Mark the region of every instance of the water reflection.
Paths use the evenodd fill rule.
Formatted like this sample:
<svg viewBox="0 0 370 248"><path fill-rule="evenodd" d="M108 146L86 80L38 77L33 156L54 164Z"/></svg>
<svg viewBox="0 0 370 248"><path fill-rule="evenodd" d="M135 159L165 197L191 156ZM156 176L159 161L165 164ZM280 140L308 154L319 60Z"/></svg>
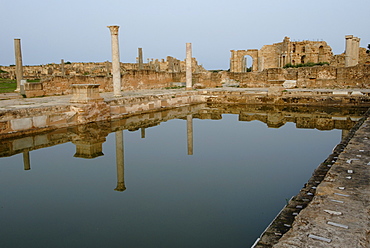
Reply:
<svg viewBox="0 0 370 248"><path fill-rule="evenodd" d="M239 105L204 104L198 105L142 115L110 122L102 122L92 123L85 125L61 129L47 133L19 138L13 139L2 140L0 151L0 157L12 156L19 153L23 153L24 170L31 170L30 151L57 145L64 143L71 142L75 145L76 149L74 156L79 158L90 159L96 158L100 156L104 156L103 149L103 145L109 133L116 132L117 189L117 191L125 191L125 186L123 177L124 159L123 130L135 131L141 129L141 138L145 139L145 132L146 128L155 126L163 122L173 119L186 119L187 143L187 155L193 155L193 118L218 120L222 119L222 114L235 114L239 115L239 121L244 121L248 122L257 120L266 123L269 128L279 128L283 126L288 122L294 122L297 128L303 128L323 130L327 130L338 129L342 130L342 138L344 138L352 127L361 117L367 108L342 108L295 106Z"/></svg>
<svg viewBox="0 0 370 248"><path fill-rule="evenodd" d="M126 189L124 179L124 147L123 136L123 132L121 129L120 131L116 131L115 135L116 149L116 156L117 176L117 186L114 190L122 192Z"/></svg>
<svg viewBox="0 0 370 248"><path fill-rule="evenodd" d="M191 107L176 109L118 120L62 129L51 132L9 140L1 140L0 153L2 157L10 156L0 160L0 174L1 188L0 215L3 225L1 247L23 247L48 247L52 243L54 247L235 247L246 247L253 242L282 207L286 199L297 193L317 165L338 141L339 132L315 132L311 130L296 130L293 126L326 130L330 128L348 130L365 110L357 109L291 108L272 106L249 106L197 105ZM211 119L224 121L202 121ZM317 151L323 153L317 158ZM28 172L20 173L23 168ZM311 142L311 147L304 146Z"/></svg>

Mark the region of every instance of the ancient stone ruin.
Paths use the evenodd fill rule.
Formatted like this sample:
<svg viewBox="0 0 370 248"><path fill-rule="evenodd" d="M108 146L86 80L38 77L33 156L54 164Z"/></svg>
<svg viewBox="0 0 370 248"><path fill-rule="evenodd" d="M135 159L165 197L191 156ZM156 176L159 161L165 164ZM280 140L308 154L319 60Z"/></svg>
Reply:
<svg viewBox="0 0 370 248"><path fill-rule="evenodd" d="M344 54L340 55L334 55L330 46L324 41L290 41L290 37L285 37L282 42L269 45L264 45L260 50L256 49L240 50L231 50L230 69L231 72L247 72L248 66L251 66L252 71L263 71L264 69L275 68L282 68L288 64L293 65L311 63L326 63L337 66L354 66L358 64L361 59L359 58L367 55L364 52L360 53L359 43L360 39L351 35L346 35L346 49ZM252 59L252 65L247 65L245 56L250 56Z"/></svg>

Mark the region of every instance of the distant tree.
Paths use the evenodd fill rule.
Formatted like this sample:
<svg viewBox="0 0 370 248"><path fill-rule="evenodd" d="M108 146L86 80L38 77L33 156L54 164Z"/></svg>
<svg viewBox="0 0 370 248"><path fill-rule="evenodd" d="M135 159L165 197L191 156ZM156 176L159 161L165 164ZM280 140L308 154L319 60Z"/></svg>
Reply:
<svg viewBox="0 0 370 248"><path fill-rule="evenodd" d="M367 49L367 51L365 52L370 53L370 44L368 44Z"/></svg>

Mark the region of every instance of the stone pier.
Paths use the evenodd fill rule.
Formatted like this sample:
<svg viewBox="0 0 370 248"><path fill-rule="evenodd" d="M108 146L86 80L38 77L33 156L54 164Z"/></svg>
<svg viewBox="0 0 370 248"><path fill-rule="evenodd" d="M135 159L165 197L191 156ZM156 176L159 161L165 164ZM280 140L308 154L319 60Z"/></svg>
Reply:
<svg viewBox="0 0 370 248"><path fill-rule="evenodd" d="M186 89L192 89L192 44L190 43L186 43Z"/></svg>
<svg viewBox="0 0 370 248"><path fill-rule="evenodd" d="M17 87L15 91L20 93L20 89L21 81L23 78L23 66L22 62L21 45L21 40L19 39L14 39L15 57L16 67L16 71Z"/></svg>
<svg viewBox="0 0 370 248"><path fill-rule="evenodd" d="M113 84L114 96L116 97L120 97L121 95L121 82L120 65L119 44L118 36L118 32L119 26L108 26L109 30L110 28L111 36L112 57L112 64Z"/></svg>

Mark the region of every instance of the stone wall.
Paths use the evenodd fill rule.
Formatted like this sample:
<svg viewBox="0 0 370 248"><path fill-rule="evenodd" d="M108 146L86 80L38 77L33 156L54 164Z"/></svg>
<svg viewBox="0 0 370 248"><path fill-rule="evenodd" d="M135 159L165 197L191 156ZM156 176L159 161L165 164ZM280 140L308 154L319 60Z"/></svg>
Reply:
<svg viewBox="0 0 370 248"><path fill-rule="evenodd" d="M111 75L111 62L105 61L107 62L71 63L69 62L57 64L53 63L45 65L29 65L23 66L24 79L41 79L52 76L107 76ZM120 63L121 70L121 74L128 72L135 71L148 70L156 72L185 72L185 62L172 57L168 55L167 60L149 59L147 63L142 63L142 69L139 68L139 63ZM0 66L0 69L8 73L1 73L0 77L15 79L15 66ZM206 72L202 65L199 65L196 59L192 57L192 65L194 73Z"/></svg>
<svg viewBox="0 0 370 248"><path fill-rule="evenodd" d="M239 82L240 87L269 87L272 85L278 84L282 85L285 80L296 80L297 84L297 88L335 88L339 89L352 88L370 88L370 64L362 64L357 66L349 67L316 66L314 67L288 68L287 69L281 68L277 68L267 69L261 72L237 73L227 73L227 77L232 80Z"/></svg>
<svg viewBox="0 0 370 248"><path fill-rule="evenodd" d="M246 67L252 66L252 71L261 71L270 68L279 68L283 67L287 64L297 65L298 64L302 64L310 62L316 63L321 62L330 62L333 56L331 47L324 41L290 41L290 37L285 37L283 41L279 43L275 43L271 45L265 45L259 50L255 49L232 51L230 72L246 72ZM244 57L247 55L251 56L253 60L253 65L246 65Z"/></svg>
<svg viewBox="0 0 370 248"><path fill-rule="evenodd" d="M284 91L280 91L273 94L269 92L258 92L244 91L239 89L231 90L218 89L208 90L194 90L190 91L172 90L158 94L130 96L104 100L99 93L98 85L94 84L80 84L78 85L73 85L74 90L74 94L70 101L55 105L45 106L42 104L36 104L27 108L23 107L16 107L0 110L0 134L1 138L7 138L30 133L49 131L55 129L89 123L99 121L107 121L140 114L156 112L161 110L202 103L219 104L253 104L276 105L292 105L296 106L303 105L334 106L370 106L370 100L369 93L353 94L353 92L344 92L340 95L330 90L326 92L321 91L315 92L311 91L307 92ZM44 97L40 101L45 102ZM270 117L274 119L279 119L275 117Z"/></svg>
<svg viewBox="0 0 370 248"><path fill-rule="evenodd" d="M290 37L285 37L283 41L279 43L275 43L271 45L264 45L261 49L235 50L231 50L230 69L231 72L239 72L237 73L247 72L247 67L252 67L252 72L261 71L271 68L281 68L288 64L295 65L300 64L304 64L309 62L314 63L326 62L333 66L339 67L352 66L359 64L370 63L370 54L367 54L365 48L360 48L359 43L360 39L351 35L345 37L346 39L346 50L343 54L337 55L333 55L331 47L324 41L310 41L306 40L302 41L290 41ZM253 60L252 65L247 65L246 62L245 56L250 56Z"/></svg>
<svg viewBox="0 0 370 248"><path fill-rule="evenodd" d="M26 97L59 95L64 95L71 94L71 84L100 84L99 88L100 92L113 92L112 77L100 76L53 76L47 77L41 80L41 84L37 83L26 83L28 84L37 85L38 92L31 90L36 87L28 87L26 93ZM159 89L175 87L185 82L185 72L172 73L166 72L158 72L151 70L142 70L138 71L135 70L131 71L126 71L121 77L121 91L129 91L151 89ZM204 73L197 73L193 74L193 85L197 88L205 88L221 86L221 74L209 72Z"/></svg>

